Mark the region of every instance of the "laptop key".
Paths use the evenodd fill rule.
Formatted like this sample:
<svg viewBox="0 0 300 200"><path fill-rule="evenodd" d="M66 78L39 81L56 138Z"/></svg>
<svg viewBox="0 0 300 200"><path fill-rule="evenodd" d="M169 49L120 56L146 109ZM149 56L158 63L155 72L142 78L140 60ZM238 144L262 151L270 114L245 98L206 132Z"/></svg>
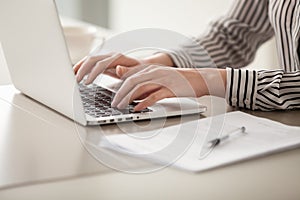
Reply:
<svg viewBox="0 0 300 200"><path fill-rule="evenodd" d="M115 116L124 114L137 113L144 112L148 112L151 110L147 109L143 109L145 110L138 112L133 111L134 106L138 103L133 103L129 105L127 109L122 109L112 108L111 106L111 102L113 98L114 93L104 88L94 85L84 86L86 85L80 85L81 98L82 98L84 109L86 113L94 117L102 117Z"/></svg>

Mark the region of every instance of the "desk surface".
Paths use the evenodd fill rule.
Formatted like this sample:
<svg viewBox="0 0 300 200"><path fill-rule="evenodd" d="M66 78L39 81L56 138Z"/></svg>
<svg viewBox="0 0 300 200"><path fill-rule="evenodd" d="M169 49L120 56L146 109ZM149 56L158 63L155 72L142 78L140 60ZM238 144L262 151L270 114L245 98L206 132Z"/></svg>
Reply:
<svg viewBox="0 0 300 200"><path fill-rule="evenodd" d="M0 138L0 188L0 199L122 199L222 199L287 199L300 199L300 175L299 171L300 165L300 149L293 150L235 164L196 174L171 168L167 168L150 173L134 174L124 173L110 169L96 161L85 150L78 139L77 128L72 121L20 94L15 91L12 86L1 86L0 91L0 125L1 129ZM270 112L248 112L252 114L266 117L293 125L300 125L300 111ZM215 98L203 98L199 100L209 106L209 110L203 115L210 116L230 111L222 99ZM123 158L125 163L129 163L128 167L139 169L147 166L147 164L130 158ZM112 125L102 129L109 134L118 132L116 126ZM179 123L177 118L168 119L167 124ZM89 132L93 128L83 128Z"/></svg>

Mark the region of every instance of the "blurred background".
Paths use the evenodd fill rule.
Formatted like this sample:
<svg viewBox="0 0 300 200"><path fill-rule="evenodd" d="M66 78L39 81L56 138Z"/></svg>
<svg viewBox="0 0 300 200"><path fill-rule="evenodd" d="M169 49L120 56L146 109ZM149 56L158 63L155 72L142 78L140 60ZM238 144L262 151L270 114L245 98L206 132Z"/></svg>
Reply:
<svg viewBox="0 0 300 200"><path fill-rule="evenodd" d="M206 30L210 22L224 15L229 9L233 1L234 0L159 0L75 0L56 0L58 9L61 15L83 21L112 30L116 33L135 29L149 27L169 29L190 36L196 36L202 33ZM264 68L265 69L278 68L276 48L273 39L262 46L259 50L255 60L255 61L248 67L258 69ZM1 73L6 72L2 59L0 59L0 84L7 83L9 82L9 78L1 77Z"/></svg>

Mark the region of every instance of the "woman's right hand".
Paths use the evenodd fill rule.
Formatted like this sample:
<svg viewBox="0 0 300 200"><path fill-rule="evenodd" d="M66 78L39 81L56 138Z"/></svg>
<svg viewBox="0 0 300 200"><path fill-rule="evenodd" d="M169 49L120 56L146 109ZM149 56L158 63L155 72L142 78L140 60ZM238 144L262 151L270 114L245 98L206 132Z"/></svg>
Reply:
<svg viewBox="0 0 300 200"><path fill-rule="evenodd" d="M80 82L84 77L84 76L88 75L87 80L86 78L85 84L89 84L93 82L99 74L104 73L111 76L118 78L122 78L120 74L124 75L124 72L121 71L124 70L127 72L132 71L136 72L141 70L147 67L148 65L153 64L168 66L173 66L173 62L167 54L163 53L159 53L143 59L137 59L118 53L110 53L110 54L94 56L87 56L74 66L73 70L75 71L77 81Z"/></svg>
<svg viewBox="0 0 300 200"><path fill-rule="evenodd" d="M138 66L142 64L142 61L137 59L126 56L122 54L116 53L110 53L110 54L94 56L87 56L74 66L73 70L75 71L77 81L79 82L83 79L85 75L88 75L87 80L86 78L85 84L89 84L93 82L99 74L103 73L107 74L111 76L120 78L116 71L117 66L131 67Z"/></svg>

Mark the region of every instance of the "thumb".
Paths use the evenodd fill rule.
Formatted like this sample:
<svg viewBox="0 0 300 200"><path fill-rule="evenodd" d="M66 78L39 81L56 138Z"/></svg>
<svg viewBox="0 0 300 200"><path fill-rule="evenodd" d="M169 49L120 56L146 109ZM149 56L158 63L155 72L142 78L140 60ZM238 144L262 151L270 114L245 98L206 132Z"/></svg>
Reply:
<svg viewBox="0 0 300 200"><path fill-rule="evenodd" d="M129 67L125 67L125 66L118 65L116 68L116 75L120 78L122 78L126 73L130 71Z"/></svg>

